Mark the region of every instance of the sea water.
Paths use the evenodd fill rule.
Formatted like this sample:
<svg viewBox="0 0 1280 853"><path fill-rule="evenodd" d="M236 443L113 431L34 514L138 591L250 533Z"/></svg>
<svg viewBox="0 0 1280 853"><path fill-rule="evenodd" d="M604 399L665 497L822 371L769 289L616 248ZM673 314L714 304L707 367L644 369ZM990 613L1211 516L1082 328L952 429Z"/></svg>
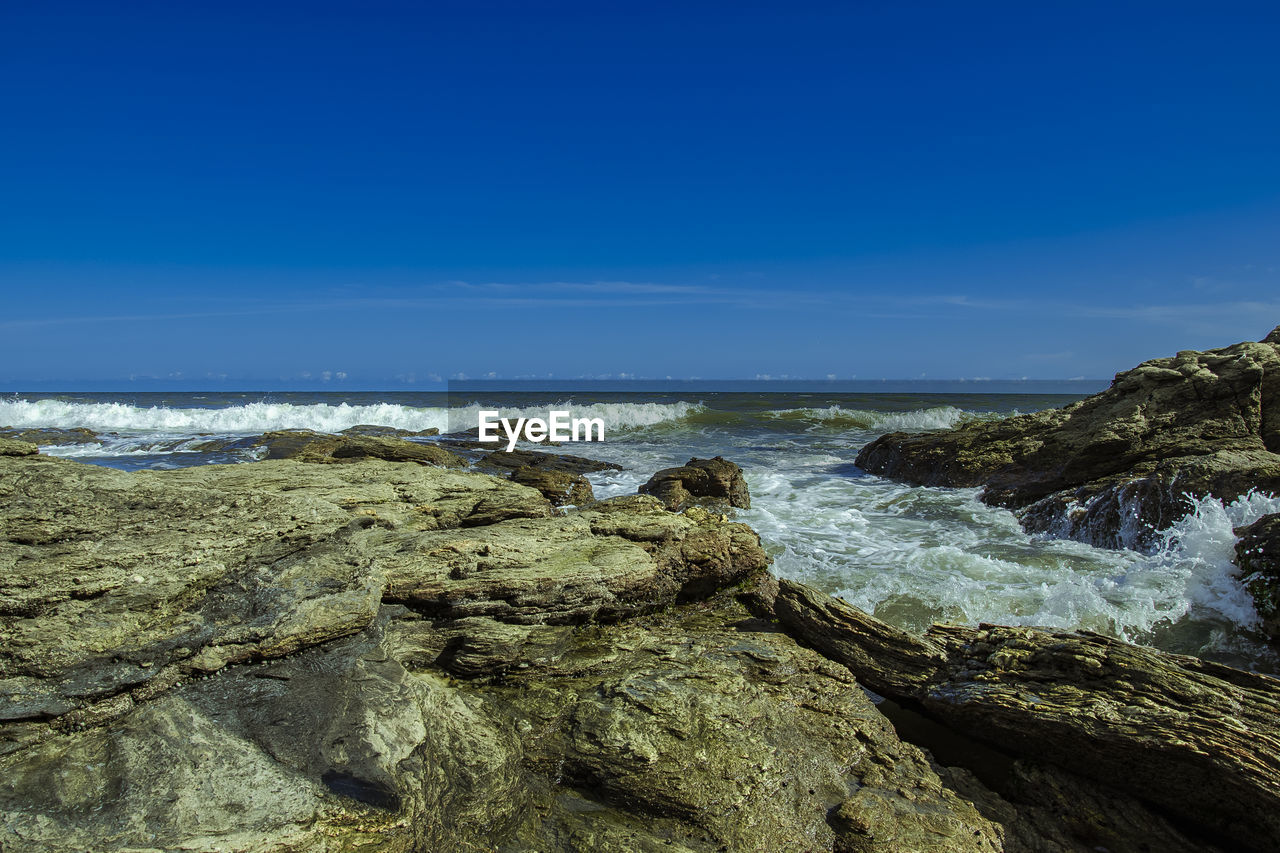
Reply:
<svg viewBox="0 0 1280 853"><path fill-rule="evenodd" d="M0 425L20 427L87 427L101 435L96 443L43 446L44 453L130 470L251 461L261 454L242 439L276 429L305 429L334 432L363 423L409 430L474 428L479 410L500 408L505 416L544 416L548 408L569 409L574 416L604 419L606 442L544 448L551 453L576 453L620 464L623 469L588 475L598 498L632 493L656 471L698 457L721 455L744 467L753 505L736 516L759 532L777 574L816 586L907 630L922 631L932 622L1013 624L1088 630L1265 672L1280 673L1280 662L1259 631L1258 618L1232 561L1235 538L1232 529L1280 508L1277 497L1255 493L1225 505L1216 499L1187 500L1187 515L1162 534L1153 553L1095 548L1085 543L1027 535L1010 511L981 504L979 490L914 487L867 474L852 464L862 446L885 432L947 429L972 419L988 419L1065 404L1095 388L1071 393L985 393L904 386L873 390L773 383L730 391L658 386L642 391L503 391L307 393L16 394L0 399Z"/></svg>

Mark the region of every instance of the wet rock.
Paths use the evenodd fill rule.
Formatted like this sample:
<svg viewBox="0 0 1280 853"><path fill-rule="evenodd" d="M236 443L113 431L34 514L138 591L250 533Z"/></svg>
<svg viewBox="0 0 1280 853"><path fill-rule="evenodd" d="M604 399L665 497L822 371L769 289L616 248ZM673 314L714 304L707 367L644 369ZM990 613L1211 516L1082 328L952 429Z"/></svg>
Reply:
<svg viewBox="0 0 1280 853"><path fill-rule="evenodd" d="M580 506L592 502L595 497L590 483L584 476L567 472L527 466L522 466L510 472L509 479L514 482L535 488L555 506L571 505Z"/></svg>
<svg viewBox="0 0 1280 853"><path fill-rule="evenodd" d="M1206 352L1184 351L1173 357L1150 361L1118 375L1107 391L1063 408L987 422L968 423L948 431L917 434L893 433L877 439L859 453L856 463L867 471L919 484L964 487L983 486L982 501L1016 510L1029 530L1067 536L1104 546L1152 547L1155 532L1188 512L1185 494L1233 499L1251 489L1280 492L1280 349L1274 331L1263 343L1245 343Z"/></svg>
<svg viewBox="0 0 1280 853"><path fill-rule="evenodd" d="M622 466L574 455L516 449L509 452L504 450L488 452L476 462L477 469L489 473L511 472L521 468L529 468L573 474L583 474L611 470L622 470Z"/></svg>
<svg viewBox="0 0 1280 853"><path fill-rule="evenodd" d="M923 638L900 634L846 604L799 584L781 580L771 610L797 637L847 666L859 680L877 692L914 705L949 728L1035 762L1047 762L1187 819L1208 835L1258 850L1269 850L1280 830L1280 681L1191 658L1166 654L1090 633L1053 633L1027 628L933 626Z"/></svg>
<svg viewBox="0 0 1280 853"><path fill-rule="evenodd" d="M1244 576L1244 584L1253 597L1258 614L1262 618L1264 630L1274 639L1280 640L1280 514L1271 514L1261 518L1252 524L1236 529L1238 539L1235 547L1237 562Z"/></svg>
<svg viewBox="0 0 1280 853"><path fill-rule="evenodd" d="M0 427L0 439L18 440L46 446L86 444L100 442L100 437L91 430L84 428L26 428Z"/></svg>
<svg viewBox="0 0 1280 853"><path fill-rule="evenodd" d="M461 457L435 445L395 438L359 435L332 435L301 430L290 430L267 433L254 441L251 446L266 448L266 459L293 459L304 462L318 463L347 462L368 459L379 459L395 462L408 462L445 467L465 467L466 461Z"/></svg>
<svg viewBox="0 0 1280 853"><path fill-rule="evenodd" d="M37 454L39 450L37 445L30 442L6 438L0 438L0 456L27 456Z"/></svg>
<svg viewBox="0 0 1280 853"><path fill-rule="evenodd" d="M723 505L742 508L750 508L750 498L741 467L718 456L711 459L692 458L683 466L661 470L640 487L639 493L657 496L670 510L677 511L694 504Z"/></svg>
<svg viewBox="0 0 1280 853"><path fill-rule="evenodd" d="M359 424L339 431L340 435L394 438L422 437L437 436L441 431L437 428L431 428L415 431L386 426L366 424Z"/></svg>
<svg viewBox="0 0 1280 853"><path fill-rule="evenodd" d="M0 798L7 851L180 849L293 850L811 850L996 851L1005 831L945 785L920 749L902 742L845 667L807 649L747 609L735 596L773 585L755 532L705 511L672 514L651 496L631 496L559 516L536 490L488 475L370 459L338 466L281 461L129 473L40 456L0 457Z"/></svg>

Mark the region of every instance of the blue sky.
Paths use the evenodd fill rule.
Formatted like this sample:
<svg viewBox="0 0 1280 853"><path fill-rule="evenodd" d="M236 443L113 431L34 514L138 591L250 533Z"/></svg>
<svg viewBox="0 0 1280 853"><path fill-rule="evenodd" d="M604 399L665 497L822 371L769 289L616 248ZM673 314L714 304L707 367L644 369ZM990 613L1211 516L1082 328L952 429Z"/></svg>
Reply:
<svg viewBox="0 0 1280 853"><path fill-rule="evenodd" d="M0 384L158 379L179 382L279 381L281 387L399 386L453 375L711 377L1104 377L1146 358L1260 337L1280 322L1280 8L1271 3L488 3L130 3L3 4L0 15Z"/></svg>

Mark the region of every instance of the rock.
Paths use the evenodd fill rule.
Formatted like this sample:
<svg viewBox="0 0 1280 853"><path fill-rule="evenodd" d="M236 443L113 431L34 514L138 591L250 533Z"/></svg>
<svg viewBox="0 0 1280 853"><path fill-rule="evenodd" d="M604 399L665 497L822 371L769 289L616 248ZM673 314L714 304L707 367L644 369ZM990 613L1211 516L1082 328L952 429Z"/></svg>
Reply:
<svg viewBox="0 0 1280 853"><path fill-rule="evenodd" d="M488 452L475 463L478 470L499 474L513 471L520 468L529 468L573 474L583 474L611 470L622 470L622 466L574 455L516 449L509 452L503 450Z"/></svg>
<svg viewBox="0 0 1280 853"><path fill-rule="evenodd" d="M38 454L39 450L36 444L24 441L6 438L0 438L0 456L26 456Z"/></svg>
<svg viewBox="0 0 1280 853"><path fill-rule="evenodd" d="M1167 654L1090 633L1053 633L1027 628L933 626L923 638L902 634L837 600L799 584L781 581L769 607L785 627L805 642L847 666L859 681L881 694L911 703L949 728L1031 760L1050 763L1196 823L1205 833L1257 850L1269 850L1280 833L1280 681L1191 658Z"/></svg>
<svg viewBox="0 0 1280 853"><path fill-rule="evenodd" d="M746 508L750 508L750 498L741 467L718 456L711 459L692 458L683 466L661 470L640 487L639 493L657 496L670 510L677 511L696 503Z"/></svg>
<svg viewBox="0 0 1280 853"><path fill-rule="evenodd" d="M1280 639L1280 514L1271 514L1262 517L1252 524L1236 529L1237 541L1235 548L1237 562L1244 576L1243 582L1253 598L1257 611L1263 622L1263 628L1272 638Z"/></svg>
<svg viewBox="0 0 1280 853"><path fill-rule="evenodd" d="M901 740L844 667L803 646L738 601L774 587L755 532L708 512L670 513L654 498L635 495L557 516L538 491L489 475L372 459L329 466L288 460L129 473L35 455L0 459L0 804L7 851L279 850L868 850L979 853L1001 850L1004 829L947 786L920 749Z"/></svg>
<svg viewBox="0 0 1280 853"><path fill-rule="evenodd" d="M594 493L590 483L583 475L526 466L521 466L510 473L509 479L514 482L535 488L555 506L572 505L581 506L594 501Z"/></svg>
<svg viewBox="0 0 1280 853"><path fill-rule="evenodd" d="M386 426L366 424L360 424L338 431L342 435L393 438L422 437L437 436L441 431L437 428L431 428L415 431L408 430Z"/></svg>
<svg viewBox="0 0 1280 853"><path fill-rule="evenodd" d="M8 439L28 442L38 445L50 446L95 443L101 438L91 430L84 428L25 428L3 427L0 430L0 439Z"/></svg>
<svg viewBox="0 0 1280 853"><path fill-rule="evenodd" d="M267 448L266 459L294 459L304 462L319 463L346 462L367 459L379 459L395 462L408 462L445 467L465 467L466 463L462 457L434 445L395 438L359 435L341 436L318 433L302 430L268 432L254 441L250 446Z"/></svg>
<svg viewBox="0 0 1280 853"><path fill-rule="evenodd" d="M1099 546L1150 548L1156 541L1155 533L1190 510L1184 494L1233 499L1253 488L1280 492L1280 345L1275 331L1262 343L1245 343L1206 352L1185 351L1171 358L1153 360L1118 375L1107 391L1066 407L992 422L971 422L948 431L917 434L893 433L877 439L859 453L856 464L868 471L918 484L963 487L983 486L982 501L1018 512L1028 530L1076 538Z"/></svg>

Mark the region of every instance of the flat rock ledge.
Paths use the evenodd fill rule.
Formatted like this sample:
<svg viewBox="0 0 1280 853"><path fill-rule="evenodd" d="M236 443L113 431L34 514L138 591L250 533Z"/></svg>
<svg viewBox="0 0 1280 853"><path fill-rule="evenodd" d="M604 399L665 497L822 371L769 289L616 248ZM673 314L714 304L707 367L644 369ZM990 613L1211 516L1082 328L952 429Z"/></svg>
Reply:
<svg viewBox="0 0 1280 853"><path fill-rule="evenodd" d="M652 496L628 496L560 512L535 488L475 472L372 458L332 465L283 460L132 474L34 454L0 456L0 846L6 851L858 851L1097 851L1267 849L1277 834L1276 681L1087 635L1051 635L1024 629L935 629L923 638L904 634L812 589L772 578L755 532L699 507L675 514Z"/></svg>

